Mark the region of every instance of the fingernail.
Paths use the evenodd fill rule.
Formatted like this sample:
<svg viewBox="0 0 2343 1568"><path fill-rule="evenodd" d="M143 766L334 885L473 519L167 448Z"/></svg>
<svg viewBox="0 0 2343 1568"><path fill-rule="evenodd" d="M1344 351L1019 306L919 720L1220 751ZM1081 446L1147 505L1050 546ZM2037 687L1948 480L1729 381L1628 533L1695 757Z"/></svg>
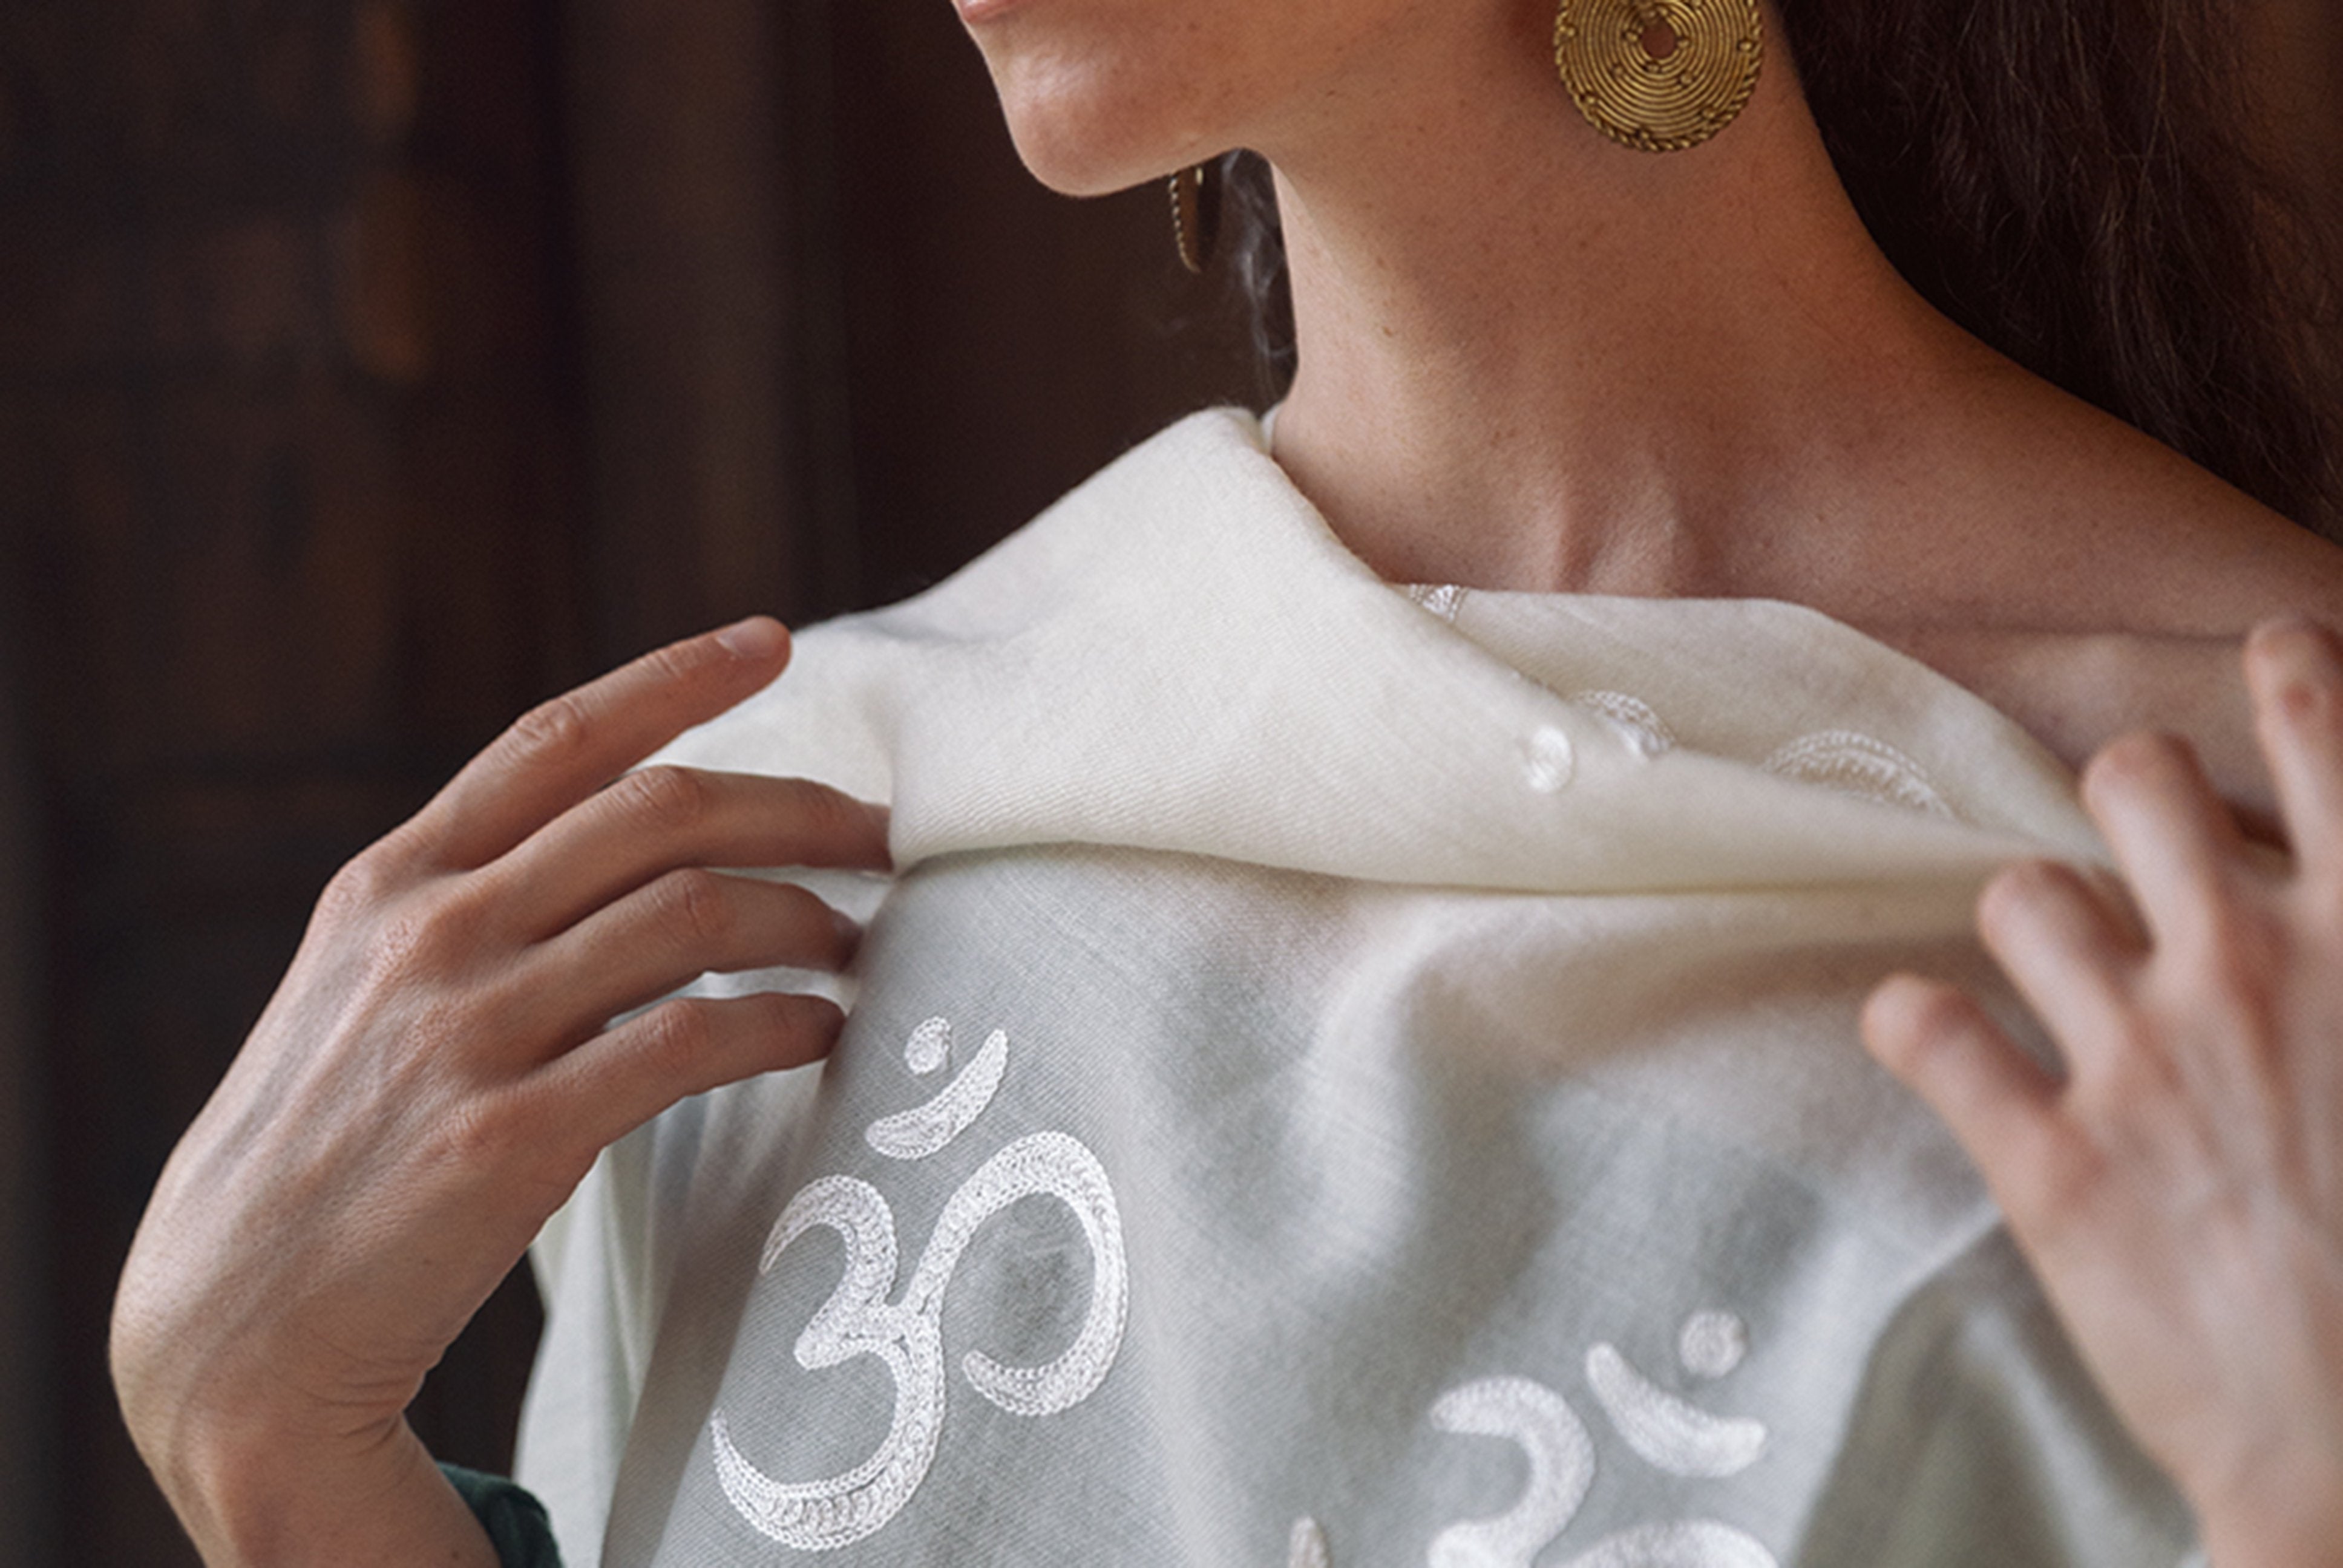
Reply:
<svg viewBox="0 0 2343 1568"><path fill-rule="evenodd" d="M745 618L715 633L716 640L737 658L746 661L768 659L777 654L783 646L786 635L780 625L770 618L757 616Z"/></svg>

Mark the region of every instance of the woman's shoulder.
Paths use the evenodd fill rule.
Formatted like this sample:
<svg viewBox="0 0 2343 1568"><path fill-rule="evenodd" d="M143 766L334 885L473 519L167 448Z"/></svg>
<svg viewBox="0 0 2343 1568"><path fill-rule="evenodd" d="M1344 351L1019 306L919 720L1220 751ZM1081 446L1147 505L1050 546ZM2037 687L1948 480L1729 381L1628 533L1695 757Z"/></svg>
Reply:
<svg viewBox="0 0 2343 1568"><path fill-rule="evenodd" d="M2273 793L2258 755L2240 663L2243 637L2137 631L1926 628L1882 628L1878 636L1994 704L2077 772L2105 744L2127 733L2151 729L2180 736L2191 742L2219 793L2268 837L2277 820Z"/></svg>
<svg viewBox="0 0 2343 1568"><path fill-rule="evenodd" d="M2307 617L2343 631L2343 549L2187 464L2175 464L2157 484L2119 486L2107 503L2045 523L2039 543L2016 554L2022 580L2005 594L2011 612L1876 628L1876 635L1978 692L2077 769L2115 737L2151 728L2190 739L2217 787L2252 823L2275 824L2275 806L2257 742L2240 662L2247 632L2277 617Z"/></svg>
<svg viewBox="0 0 2343 1568"><path fill-rule="evenodd" d="M1979 581L2006 609L2003 619L2040 630L2196 638L2240 638L2258 622L2286 612L2334 617L2343 610L2343 549L2158 441L2089 406L2037 384L2036 398L2014 397L1999 419L1973 430L1975 462L1955 476L1954 520L1975 543Z"/></svg>
<svg viewBox="0 0 2343 1568"><path fill-rule="evenodd" d="M2301 522L2291 520L2209 473L2159 447L2147 472L2127 469L2127 483L2111 485L2109 498L2094 521L2105 538L2088 568L2092 589L2078 601L2108 625L2167 636L2239 638L2260 621L2292 613L2334 622L2343 618L2343 547Z"/></svg>
<svg viewBox="0 0 2343 1568"><path fill-rule="evenodd" d="M1866 628L1988 699L2077 769L2110 739L2137 729L2158 729L2189 739L2222 793L2253 819L2274 820L2270 790L2258 751L2239 662L2244 639L2256 625L2278 617L2301 616L2343 629L2343 548L2278 513L2163 447L2127 430L2111 438L2086 429L2066 452L2046 454L2003 498L1985 532L1993 543L1986 568L1957 601Z"/></svg>

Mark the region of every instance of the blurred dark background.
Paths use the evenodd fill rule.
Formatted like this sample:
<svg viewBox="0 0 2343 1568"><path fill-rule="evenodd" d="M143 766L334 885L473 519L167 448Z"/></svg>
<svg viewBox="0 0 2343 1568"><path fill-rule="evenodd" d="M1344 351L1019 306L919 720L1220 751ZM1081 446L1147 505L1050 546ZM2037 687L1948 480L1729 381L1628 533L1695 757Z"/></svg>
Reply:
<svg viewBox="0 0 2343 1568"><path fill-rule="evenodd" d="M1015 164L977 56L940 0L0 0L0 1561L17 1568L193 1563L121 1432L102 1368L110 1287L154 1174L274 986L322 881L527 705L658 642L758 608L804 620L900 596L938 578L1176 413L1253 387L1218 313L1178 269L1161 191L1080 205L1041 192ZM532 1292L514 1279L430 1382L415 1420L442 1457L501 1467L538 1322Z"/></svg>
<svg viewBox="0 0 2343 1568"><path fill-rule="evenodd" d="M1016 167L978 62L944 0L0 0L0 1558L21 1568L193 1563L120 1430L102 1367L110 1286L152 1179L270 991L321 883L526 705L657 642L759 608L802 621L898 597L940 577L1121 448L1185 409L1257 392L1221 300L1178 272L1159 191L1078 205L1043 194ZM415 1422L442 1457L501 1468L538 1321L526 1279L512 1280L432 1379ZM2343 18L2331 0L2258 0L2271 113L2328 200L2343 207Z"/></svg>

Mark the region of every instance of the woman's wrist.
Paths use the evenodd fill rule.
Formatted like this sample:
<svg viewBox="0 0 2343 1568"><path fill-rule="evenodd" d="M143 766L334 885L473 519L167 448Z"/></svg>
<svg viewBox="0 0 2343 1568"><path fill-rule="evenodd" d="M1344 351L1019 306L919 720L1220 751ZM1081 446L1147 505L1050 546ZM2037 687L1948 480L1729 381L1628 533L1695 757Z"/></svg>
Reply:
<svg viewBox="0 0 2343 1568"><path fill-rule="evenodd" d="M498 1556L474 1513L403 1421L380 1439L351 1447L290 1435L274 1440L251 1432L193 1442L177 1456L148 1455L170 1500L209 1568L498 1568Z"/></svg>

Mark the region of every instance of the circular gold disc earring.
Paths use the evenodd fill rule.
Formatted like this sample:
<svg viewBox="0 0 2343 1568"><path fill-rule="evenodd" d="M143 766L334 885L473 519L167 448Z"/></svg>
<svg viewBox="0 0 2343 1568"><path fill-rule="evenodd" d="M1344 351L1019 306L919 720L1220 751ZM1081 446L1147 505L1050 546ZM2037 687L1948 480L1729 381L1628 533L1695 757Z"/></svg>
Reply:
<svg viewBox="0 0 2343 1568"><path fill-rule="evenodd" d="M1604 135L1624 145L1649 152L1679 151L1701 145L1729 125L1751 101L1760 73L1765 47L1758 0L1561 0L1554 27L1555 63L1564 85L1584 117Z"/></svg>

